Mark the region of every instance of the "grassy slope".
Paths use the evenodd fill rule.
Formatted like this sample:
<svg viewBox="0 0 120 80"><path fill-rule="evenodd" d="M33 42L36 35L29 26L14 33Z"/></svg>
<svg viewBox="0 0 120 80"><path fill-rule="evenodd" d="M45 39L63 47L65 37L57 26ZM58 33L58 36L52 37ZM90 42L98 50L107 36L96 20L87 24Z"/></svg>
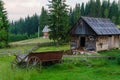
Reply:
<svg viewBox="0 0 120 80"><path fill-rule="evenodd" d="M65 62L61 64L57 64L52 66L46 67L43 68L42 71L36 70L37 69L32 69L28 70L19 68L14 70L11 70L10 63L13 59L15 57L11 56L2 56L4 57L0 57L0 80L119 80L120 78L120 71L119 66L120 68L119 64L118 66L115 61L103 60L98 60L100 59L96 60L97 59L93 60L88 60L94 65L90 67L85 66L87 65L82 64L79 62L76 63L76 64L72 62L65 63Z"/></svg>
<svg viewBox="0 0 120 80"><path fill-rule="evenodd" d="M11 46L14 46L9 48L0 49L0 54L4 54L5 52L5 54L10 53L18 53L19 54L24 53L29 50L35 47L36 47L37 44L45 43L52 42L51 40L42 38L34 38L36 39L32 39L20 41L10 43Z"/></svg>
<svg viewBox="0 0 120 80"><path fill-rule="evenodd" d="M14 57L15 56L9 55L0 55L0 80L119 80L120 78L120 71L119 66L120 68L119 64L118 66L115 60L104 60L99 59L87 60L92 64L92 66L90 67L87 66L83 63L78 61L68 62L67 63L65 62L61 64L53 65L54 66L44 67L41 71L34 69L27 70L25 69L18 68L14 70L11 69L11 62L13 61ZM37 51L55 50L64 50L69 49L69 45L65 45L67 46L61 46L57 47L53 46L47 47L40 47ZM114 54L118 53L119 50L116 50L112 51L107 51L99 52L103 55L107 55L108 53L110 54ZM21 47L11 48L10 50L25 49L29 49L30 46L23 46L25 47ZM24 40L26 41L22 41L13 43L14 44L28 43L31 41ZM37 42L36 40L32 40L32 42ZM39 43L39 41L41 39L37 39ZM88 59L84 58L84 60L86 60ZM4 51L7 49L3 49ZM0 52L2 50L1 48ZM45 41L44 39L43 42ZM76 58L75 60L77 60Z"/></svg>
<svg viewBox="0 0 120 80"><path fill-rule="evenodd" d="M68 45L64 45L60 46L52 46L40 47L40 48L36 50L36 52L40 52L49 51L54 51L65 50L69 50L70 48L70 46Z"/></svg>
<svg viewBox="0 0 120 80"><path fill-rule="evenodd" d="M12 45L22 45L33 44L37 44L49 42L51 42L53 41L49 39L45 39L41 37L41 38L30 39L21 41L13 42L9 44Z"/></svg>
<svg viewBox="0 0 120 80"><path fill-rule="evenodd" d="M15 54L13 53L17 54L21 54L24 53L29 50L35 47L36 46L29 46L25 45L27 46L20 46L8 48L0 49L0 54L5 54L9 53L10 54Z"/></svg>

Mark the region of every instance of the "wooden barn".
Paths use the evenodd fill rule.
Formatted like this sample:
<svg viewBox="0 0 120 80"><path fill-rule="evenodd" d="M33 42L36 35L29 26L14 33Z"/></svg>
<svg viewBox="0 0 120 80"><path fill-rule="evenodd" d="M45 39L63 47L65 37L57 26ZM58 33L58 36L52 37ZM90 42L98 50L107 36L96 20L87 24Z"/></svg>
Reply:
<svg viewBox="0 0 120 80"><path fill-rule="evenodd" d="M42 33L43 31L43 38L49 38L49 30L50 32L49 26L46 26L44 27Z"/></svg>
<svg viewBox="0 0 120 80"><path fill-rule="evenodd" d="M119 34L120 36L120 31L113 22L109 19L101 18L85 17L81 17L76 23L70 30L69 32L71 37L71 49L84 50L93 51L91 50L96 51L107 50L115 48L119 48L120 39Z"/></svg>

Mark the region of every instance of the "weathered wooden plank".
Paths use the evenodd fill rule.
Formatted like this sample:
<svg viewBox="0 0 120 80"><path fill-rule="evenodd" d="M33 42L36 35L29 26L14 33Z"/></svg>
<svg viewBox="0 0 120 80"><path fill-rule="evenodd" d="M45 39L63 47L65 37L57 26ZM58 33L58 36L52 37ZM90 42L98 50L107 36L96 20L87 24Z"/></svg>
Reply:
<svg viewBox="0 0 120 80"><path fill-rule="evenodd" d="M72 55L64 55L63 58L106 58L108 59L113 58L117 58L114 56L84 56Z"/></svg>

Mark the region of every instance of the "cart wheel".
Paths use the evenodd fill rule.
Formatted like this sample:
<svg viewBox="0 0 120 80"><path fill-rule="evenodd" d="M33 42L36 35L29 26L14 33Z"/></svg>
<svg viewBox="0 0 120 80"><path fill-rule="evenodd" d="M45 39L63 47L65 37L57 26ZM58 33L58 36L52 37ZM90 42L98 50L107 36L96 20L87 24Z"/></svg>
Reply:
<svg viewBox="0 0 120 80"><path fill-rule="evenodd" d="M33 56L29 58L27 62L27 67L33 68L34 67L38 67L36 66L41 67L41 63L42 64L40 59L38 57L34 56Z"/></svg>

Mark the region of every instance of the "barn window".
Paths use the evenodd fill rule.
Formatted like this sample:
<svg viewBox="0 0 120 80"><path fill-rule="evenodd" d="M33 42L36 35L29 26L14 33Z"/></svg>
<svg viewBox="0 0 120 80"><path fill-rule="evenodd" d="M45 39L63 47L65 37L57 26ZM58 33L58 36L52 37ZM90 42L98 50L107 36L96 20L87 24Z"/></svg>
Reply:
<svg viewBox="0 0 120 80"><path fill-rule="evenodd" d="M94 41L95 39L95 37L93 36L89 36L89 40Z"/></svg>

